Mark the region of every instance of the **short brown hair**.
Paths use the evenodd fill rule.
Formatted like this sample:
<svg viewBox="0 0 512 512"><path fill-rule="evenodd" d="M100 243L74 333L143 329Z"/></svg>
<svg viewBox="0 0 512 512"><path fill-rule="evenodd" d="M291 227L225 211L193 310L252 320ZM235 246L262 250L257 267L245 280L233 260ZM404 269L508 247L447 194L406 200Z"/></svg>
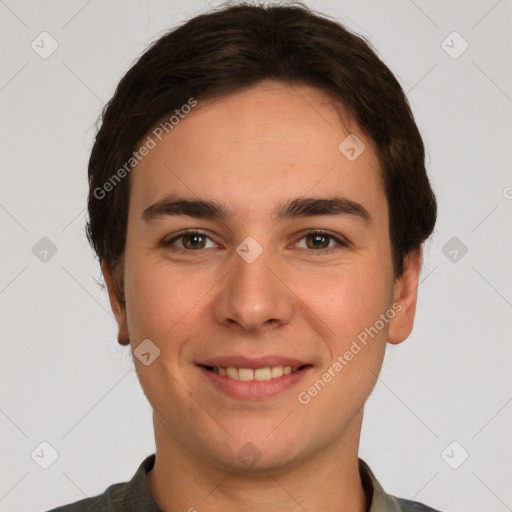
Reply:
<svg viewBox="0 0 512 512"><path fill-rule="evenodd" d="M172 114L192 97L198 99L219 97L236 92L268 79L293 84L315 86L341 102L375 146L380 164L389 211L390 237L395 277L402 276L405 256L424 242L433 231L437 213L436 200L426 173L424 146L406 96L397 80L365 39L348 31L339 23L314 12L299 2L294 4L264 6L243 4L224 7L195 17L154 42L120 81L113 97L104 108L88 167L89 186L87 236L101 263L105 259L114 271L122 260L126 237L130 184L129 176L111 185L107 195L102 187L129 161L140 140L165 116Z"/></svg>

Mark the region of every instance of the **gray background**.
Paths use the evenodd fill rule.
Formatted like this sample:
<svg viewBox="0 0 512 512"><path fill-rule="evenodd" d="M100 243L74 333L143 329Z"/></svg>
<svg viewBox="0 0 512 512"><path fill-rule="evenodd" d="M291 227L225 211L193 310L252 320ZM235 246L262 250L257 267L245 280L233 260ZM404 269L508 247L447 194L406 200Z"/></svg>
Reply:
<svg viewBox="0 0 512 512"><path fill-rule="evenodd" d="M1 235L0 304L1 325L0 392L0 511L44 510L101 493L110 484L130 479L143 458L155 451L150 408L139 386L128 347L120 347L106 292L97 285L100 271L85 238L86 167L95 131L94 122L123 74L147 46L168 28L209 8L207 1L26 1L0 0L0 45L1 168L0 211ZM511 143L512 95L511 42L512 2L504 0L446 1L405 0L383 1L310 1L306 4L341 21L369 39L404 86L427 146L429 171L439 203L439 220L433 237L427 248L414 333L401 346L389 346L379 382L367 404L360 451L388 492L429 504L444 511L512 511L512 374L511 370L512 246L510 226L512 207ZM45 30L58 42L58 49L45 60L31 48L32 40L47 51L51 40L40 41ZM51 240L58 252L41 253L48 241L39 242L44 236ZM51 449L40 443L48 442L59 456L46 470L39 466L51 462ZM455 31L470 45L457 59L464 44Z"/></svg>

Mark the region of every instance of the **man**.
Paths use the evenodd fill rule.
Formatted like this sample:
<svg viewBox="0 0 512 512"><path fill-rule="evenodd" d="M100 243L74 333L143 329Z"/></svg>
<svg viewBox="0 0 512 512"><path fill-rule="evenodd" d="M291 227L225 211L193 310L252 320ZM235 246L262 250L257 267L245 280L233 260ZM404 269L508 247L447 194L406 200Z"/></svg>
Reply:
<svg viewBox="0 0 512 512"><path fill-rule="evenodd" d="M158 40L126 74L105 110L89 163L89 238L99 257L119 331L119 343L131 346L138 377L153 410L156 452L143 461L130 482L111 485L103 494L54 510L59 511L330 511L345 512L433 511L425 505L387 495L358 453L364 405L377 380L387 344L404 342L413 328L423 243L433 231L437 205L425 170L423 144L401 86L363 39L301 5L264 7L239 4L198 16Z"/></svg>

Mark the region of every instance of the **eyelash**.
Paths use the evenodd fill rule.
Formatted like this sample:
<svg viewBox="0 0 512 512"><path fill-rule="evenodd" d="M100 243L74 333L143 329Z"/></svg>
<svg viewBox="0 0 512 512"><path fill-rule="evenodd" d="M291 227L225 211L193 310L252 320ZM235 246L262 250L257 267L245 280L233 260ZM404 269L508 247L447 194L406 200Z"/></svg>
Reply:
<svg viewBox="0 0 512 512"><path fill-rule="evenodd" d="M172 247L172 244L178 240L188 235L200 235L211 240L211 238L202 231L190 229L182 232L178 235L167 241L163 241L162 244L165 248L171 248L172 251L180 253L185 253L200 252L207 249L205 248L195 250ZM312 235L320 235L333 240L337 242L339 247L346 247L350 244L346 242L328 232L323 230L312 230L303 234L299 239L300 240ZM330 252L337 247L329 247L331 248L317 249L318 250L306 248L305 250L311 251L317 253L323 254L327 252Z"/></svg>

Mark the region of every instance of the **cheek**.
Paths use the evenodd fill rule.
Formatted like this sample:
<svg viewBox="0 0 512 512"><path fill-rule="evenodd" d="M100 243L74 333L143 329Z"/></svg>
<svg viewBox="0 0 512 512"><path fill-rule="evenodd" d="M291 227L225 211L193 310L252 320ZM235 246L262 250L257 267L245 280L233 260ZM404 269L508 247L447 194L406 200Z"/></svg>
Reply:
<svg viewBox="0 0 512 512"><path fill-rule="evenodd" d="M385 312L389 307L390 292L387 277L379 271L379 265L364 265L363 269L359 264L339 266L330 270L325 269L310 273L307 279L298 277L294 290L313 313L321 319L325 329L324 334L336 345L342 347L356 337L364 329L373 325L381 313Z"/></svg>
<svg viewBox="0 0 512 512"><path fill-rule="evenodd" d="M132 306L131 315L128 319L130 331L137 337L148 338L158 345L163 344L165 340L171 338L179 333L180 337L187 334L187 325L194 322L194 313L200 306L201 300L210 288L204 279L199 280L198 275L188 278L190 271L171 267L161 262L151 262L149 258L141 257L134 257L130 263L131 275L127 275L126 292L130 297Z"/></svg>
<svg viewBox="0 0 512 512"><path fill-rule="evenodd" d="M325 340L332 340L328 344L333 356L345 350L345 346L358 336L364 329L374 325L380 314L385 312L389 307L388 277L377 257L366 253L344 264L319 266L309 265L307 271L303 268L288 268L285 279L293 293L283 289L282 293L288 294L284 299L296 304L296 315L303 318L291 319L295 324L305 321ZM184 339L197 335L197 327L215 321L207 312L215 298L222 290L221 273L209 266L171 264L160 257L148 257L142 250L127 256L126 268L131 270L126 275L125 288L132 307L128 320L128 327L135 340L148 338L161 347L173 339Z"/></svg>

